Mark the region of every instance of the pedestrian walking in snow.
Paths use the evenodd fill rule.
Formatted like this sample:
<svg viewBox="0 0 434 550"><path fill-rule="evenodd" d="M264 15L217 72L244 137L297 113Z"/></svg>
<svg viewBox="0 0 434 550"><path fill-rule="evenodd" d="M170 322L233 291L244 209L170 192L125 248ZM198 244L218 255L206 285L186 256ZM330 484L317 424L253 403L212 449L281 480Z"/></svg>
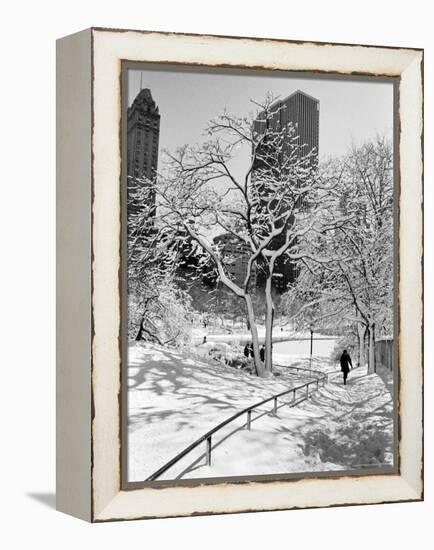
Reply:
<svg viewBox="0 0 434 550"><path fill-rule="evenodd" d="M251 342L249 346L249 354L252 359L254 356L254 352L253 343Z"/></svg>
<svg viewBox="0 0 434 550"><path fill-rule="evenodd" d="M340 358L341 370L343 374L344 385L346 385L346 383L349 371L350 371L350 366L352 370L353 368L351 358L347 350L344 350Z"/></svg>
<svg viewBox="0 0 434 550"><path fill-rule="evenodd" d="M244 348L244 352L243 352L245 357L248 358L249 356L250 347L249 349L249 343L246 343L245 347Z"/></svg>
<svg viewBox="0 0 434 550"><path fill-rule="evenodd" d="M265 362L265 348L263 344L260 349L260 358L262 362Z"/></svg>

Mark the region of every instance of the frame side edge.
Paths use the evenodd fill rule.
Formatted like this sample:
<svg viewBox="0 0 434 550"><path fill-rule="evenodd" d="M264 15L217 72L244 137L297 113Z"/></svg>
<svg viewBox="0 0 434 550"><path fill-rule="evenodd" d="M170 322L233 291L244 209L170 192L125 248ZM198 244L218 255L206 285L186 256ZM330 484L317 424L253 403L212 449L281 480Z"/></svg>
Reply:
<svg viewBox="0 0 434 550"><path fill-rule="evenodd" d="M56 509L85 520L91 521L91 29L58 40L56 46L56 279Z"/></svg>

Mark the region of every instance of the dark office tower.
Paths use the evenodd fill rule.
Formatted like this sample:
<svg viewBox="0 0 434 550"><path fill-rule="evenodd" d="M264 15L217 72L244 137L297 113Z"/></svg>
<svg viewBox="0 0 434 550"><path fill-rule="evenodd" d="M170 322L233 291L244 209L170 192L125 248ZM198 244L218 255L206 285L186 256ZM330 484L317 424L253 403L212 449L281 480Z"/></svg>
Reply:
<svg viewBox="0 0 434 550"><path fill-rule="evenodd" d="M299 153L304 155L314 150L313 161L318 163L319 139L319 100L318 100L299 90L282 100L278 100L271 105L270 110L270 115L268 121L265 120L264 113L260 113L257 120L254 123L254 130L260 134L265 131L267 124L274 131L279 131L287 127L290 122L295 129L295 133L298 137L297 143L304 147ZM283 143L283 155L289 148L289 143Z"/></svg>
<svg viewBox="0 0 434 550"><path fill-rule="evenodd" d="M160 116L158 107L152 97L151 92L147 87L140 91L132 104L128 109L127 122L127 160L128 190L137 185L147 185L140 180L146 179L151 181L155 180L158 163L159 130L160 126ZM155 205L155 193L150 189L149 199L149 203Z"/></svg>
<svg viewBox="0 0 434 550"><path fill-rule="evenodd" d="M318 163L319 141L319 101L312 97L298 90L284 99L274 102L270 108L270 114L267 121L264 113L260 113L254 123L254 130L259 134L264 133L268 128L275 132L284 131L290 122L294 128L297 139L296 144L300 146L299 155L303 156L312 152L312 162L316 167ZM279 168L280 163L284 166L284 155L290 151L289 134L287 139L283 138L279 153L273 156L273 151L265 148L274 147L264 139L263 146L264 157L275 158L276 168L267 166L265 162L258 159L253 168L252 178L255 178L255 171L266 170L270 169L276 177L285 177L284 171ZM280 257L276 262L274 272L273 285L276 291L283 292L287 289L288 284L294 281L297 275L296 266L284 257ZM264 273L259 265L257 280L258 287L263 287L265 283ZM283 244L282 239L276 238L272 245L276 250ZM298 208L308 208L307 204L300 204Z"/></svg>
<svg viewBox="0 0 434 550"><path fill-rule="evenodd" d="M319 101L316 99L298 90L280 102L281 109L279 110L281 127L291 122L296 128L296 133L298 136L298 145L304 145L302 153L306 154L314 150L315 154L314 158L318 163L319 131Z"/></svg>

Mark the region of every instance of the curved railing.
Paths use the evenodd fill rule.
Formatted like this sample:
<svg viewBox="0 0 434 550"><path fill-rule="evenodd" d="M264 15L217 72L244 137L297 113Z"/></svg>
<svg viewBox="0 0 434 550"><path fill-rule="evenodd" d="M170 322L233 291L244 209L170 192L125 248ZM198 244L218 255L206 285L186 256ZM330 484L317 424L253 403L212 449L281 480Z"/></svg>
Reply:
<svg viewBox="0 0 434 550"><path fill-rule="evenodd" d="M307 373L312 375L312 374L316 375L320 378L324 377L328 378L326 374L322 372L317 370L300 367L281 365L276 364L275 366L289 370L295 370L297 373L302 372Z"/></svg>
<svg viewBox="0 0 434 550"><path fill-rule="evenodd" d="M309 388L314 384L318 390L320 382L324 385L328 378L328 375L319 371L295 367L275 365L300 372L305 372L319 376L315 379L272 396L254 404L236 413L207 432L188 446L156 471L152 475L148 477L146 481L154 481L179 461L206 440L206 464L211 466L212 436L224 427L245 414L247 415L246 427L250 431L252 422L252 411L267 403L274 401L272 412L276 415L278 408L288 405L292 407L300 403L309 397ZM278 399L291 393L293 394L293 398L291 402L285 402L278 407ZM296 401L296 392L306 389L304 396Z"/></svg>

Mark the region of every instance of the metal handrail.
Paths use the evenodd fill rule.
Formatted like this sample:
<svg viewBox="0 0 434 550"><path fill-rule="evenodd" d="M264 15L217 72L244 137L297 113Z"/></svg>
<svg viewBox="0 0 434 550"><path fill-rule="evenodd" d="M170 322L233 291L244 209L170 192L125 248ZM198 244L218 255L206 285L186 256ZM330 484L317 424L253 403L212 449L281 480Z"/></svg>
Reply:
<svg viewBox="0 0 434 550"><path fill-rule="evenodd" d="M319 378L322 378L323 376L327 376L326 374L322 372L317 370L299 367L290 366L286 365L282 365L276 364L277 367L282 368L296 370L298 374L299 371L304 372L311 374L318 375Z"/></svg>
<svg viewBox="0 0 434 550"><path fill-rule="evenodd" d="M305 371L314 374L319 374L319 377L314 380L281 392L254 404L236 413L207 432L188 446L146 479L146 481L154 481L185 456L203 442L206 441L206 453L207 465L211 465L211 448L212 437L215 433L244 414L247 414L247 421L246 425L248 430L250 430L252 421L251 414L253 410L269 402L274 400L273 413L276 414L277 410L277 399L289 393L293 393L293 400L289 403L283 403L290 405L295 402L295 397L296 391L306 388L306 394L303 400L309 398L309 386L316 384L317 390L319 386L319 382L325 383L328 379L328 375L319 371L315 371L308 369L304 369L297 367L284 367L296 369L300 371Z"/></svg>

